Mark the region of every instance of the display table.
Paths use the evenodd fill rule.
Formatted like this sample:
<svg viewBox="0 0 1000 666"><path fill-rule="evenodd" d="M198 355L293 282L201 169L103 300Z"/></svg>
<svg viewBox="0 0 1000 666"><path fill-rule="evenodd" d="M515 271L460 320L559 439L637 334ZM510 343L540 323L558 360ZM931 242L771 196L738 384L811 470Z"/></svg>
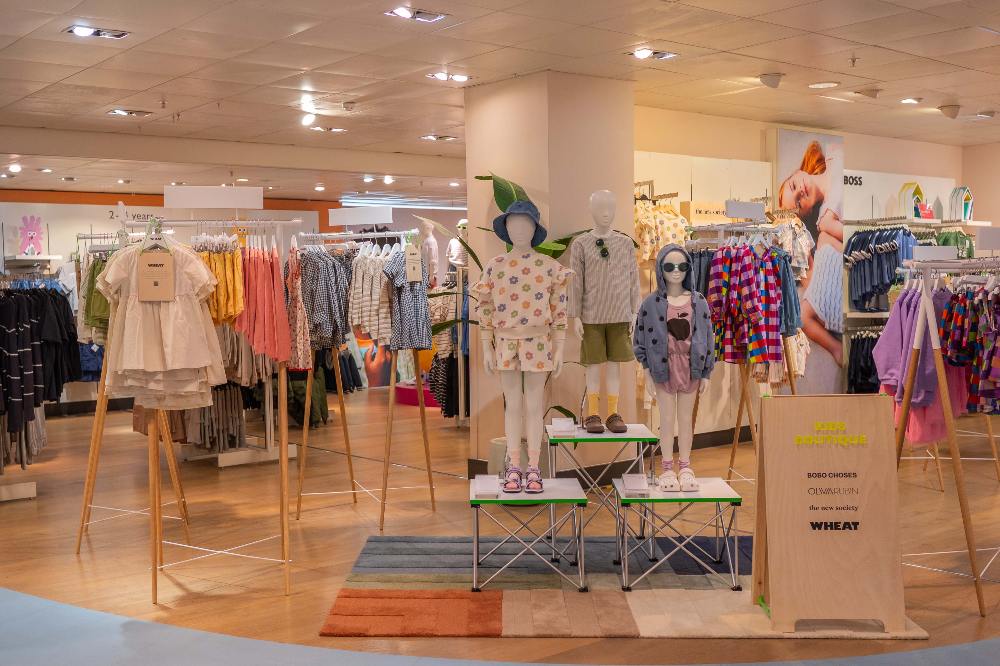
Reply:
<svg viewBox="0 0 1000 666"><path fill-rule="evenodd" d="M616 504L618 563L621 567L622 590L628 591L637 583L649 575L676 553L682 551L708 572L726 583L736 592L742 589L739 583L739 556L737 522L737 511L742 502L742 497L720 477L699 478L700 490L696 492L662 492L656 485L651 485L646 496L630 495L625 492L623 481L619 478L613 481ZM715 514L688 536L684 535L672 524L695 504L715 504ZM638 550L644 554L648 547L648 560L654 563L637 577L630 577L629 557ZM715 526L715 555L711 554L694 541L695 537L711 526ZM674 548L658 561L654 554L655 539L658 535L666 539ZM722 558L725 551L730 572L730 580L707 565L703 558L719 563ZM639 529L635 531L629 523L630 514L638 517ZM725 515L728 511L730 515L727 523Z"/></svg>
<svg viewBox="0 0 1000 666"><path fill-rule="evenodd" d="M646 452L655 449L660 439L643 424L628 424L626 433L613 433L606 431L601 434L591 434L579 427L572 433L564 434L547 425L546 430L549 446L550 473L556 474L557 466L557 453L560 448L571 462L579 478L586 483L585 492L592 497L613 517L617 516L616 506L612 492L601 489L601 482L631 443L637 444L636 454L624 473L634 473L638 464L639 471L645 472L644 459ZM581 445L621 443L620 448L596 476L592 476L574 453L576 447ZM586 519L586 525L597 515L597 510Z"/></svg>
<svg viewBox="0 0 1000 666"><path fill-rule="evenodd" d="M473 577L472 590L478 592L517 560L529 553L537 557L562 578L582 592L589 590L586 584L582 512L589 500L576 478L543 479L544 491L537 494L499 492L500 480L493 475L479 475L470 484L470 503L473 519ZM575 548L578 579L577 582L553 565L555 546L550 545L553 555L552 562L547 552L544 556L535 548L545 544L547 536L554 539L559 528L571 521L573 534L571 546ZM480 555L480 521L482 515L501 528L508 535L484 555ZM560 518L551 520L548 529L538 534L530 524L550 508L554 514L559 507L568 509ZM497 485L498 497L476 497L476 485L479 478L492 479ZM499 569L481 582L478 569L488 561ZM512 557L498 552L506 544L513 541L521 545L521 550ZM532 511L526 519L522 519L513 510L525 507ZM513 520L515 524L511 529L498 517L505 514Z"/></svg>

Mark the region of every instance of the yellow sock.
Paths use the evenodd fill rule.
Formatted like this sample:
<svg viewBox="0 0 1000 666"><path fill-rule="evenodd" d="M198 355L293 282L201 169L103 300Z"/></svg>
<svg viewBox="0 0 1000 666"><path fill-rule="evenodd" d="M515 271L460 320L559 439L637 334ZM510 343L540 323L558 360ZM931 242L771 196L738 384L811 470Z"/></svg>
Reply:
<svg viewBox="0 0 1000 666"><path fill-rule="evenodd" d="M599 413L600 393L587 393L588 409L588 416L592 415L596 415Z"/></svg>
<svg viewBox="0 0 1000 666"><path fill-rule="evenodd" d="M619 395L608 394L608 406L609 414L616 414L618 411L618 405Z"/></svg>

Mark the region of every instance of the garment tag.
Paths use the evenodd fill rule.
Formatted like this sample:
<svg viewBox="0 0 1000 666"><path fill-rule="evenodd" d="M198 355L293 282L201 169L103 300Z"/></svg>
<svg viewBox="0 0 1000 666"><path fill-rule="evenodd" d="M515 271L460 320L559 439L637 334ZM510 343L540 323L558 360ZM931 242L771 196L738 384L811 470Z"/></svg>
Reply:
<svg viewBox="0 0 1000 666"><path fill-rule="evenodd" d="M169 252L147 252L139 255L138 276L138 297L140 302L161 302L174 300L174 258Z"/></svg>
<svg viewBox="0 0 1000 666"><path fill-rule="evenodd" d="M93 344L92 344L91 348L94 353L97 353L99 350L99 346L95 343Z"/></svg>
<svg viewBox="0 0 1000 666"><path fill-rule="evenodd" d="M406 278L408 282L420 282L423 278L422 273L420 249L415 245L406 245L405 252L405 256Z"/></svg>

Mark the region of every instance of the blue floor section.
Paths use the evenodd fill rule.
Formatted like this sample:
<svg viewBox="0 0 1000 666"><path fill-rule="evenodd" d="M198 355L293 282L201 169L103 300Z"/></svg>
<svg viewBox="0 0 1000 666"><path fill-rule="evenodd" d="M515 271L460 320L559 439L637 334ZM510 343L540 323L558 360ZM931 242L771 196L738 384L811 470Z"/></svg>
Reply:
<svg viewBox="0 0 1000 666"><path fill-rule="evenodd" d="M246 639L147 622L62 604L0 588L0 663L4 666L51 666L55 664L78 666L272 666L279 664L286 666L433 666L481 666L489 662L411 657L352 652ZM861 658L783 663L831 666L861 664L865 666L996 666L1000 661L1000 639L957 646Z"/></svg>

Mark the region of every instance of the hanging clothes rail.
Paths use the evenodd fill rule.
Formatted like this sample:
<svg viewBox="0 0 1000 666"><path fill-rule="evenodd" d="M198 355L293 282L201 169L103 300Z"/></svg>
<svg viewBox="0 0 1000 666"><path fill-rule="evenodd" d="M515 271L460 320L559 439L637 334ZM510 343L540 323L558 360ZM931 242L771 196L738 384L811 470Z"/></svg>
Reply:
<svg viewBox="0 0 1000 666"><path fill-rule="evenodd" d="M381 492L377 499L380 505L379 530L383 532L388 492L388 484L393 432L393 413L396 400L397 366L399 350L393 349L390 353L390 381ZM318 243L385 238L399 238L405 243L407 239L419 235L418 229L396 231L301 233L297 237L305 243ZM429 491L432 511L436 511L436 504L433 481L423 385L417 351L412 349L415 372L415 385L418 401ZM339 375L339 363L333 363L340 388L339 394L341 415L347 452L352 498L357 503L357 492L363 492L375 497L374 493L357 481L354 477L343 395L343 384ZM297 503L297 519L300 515L306 464L304 455L299 460L299 485ZM317 495L338 494L334 493L308 493ZM307 389L307 400L311 390L311 384ZM306 407L308 415L309 402Z"/></svg>

